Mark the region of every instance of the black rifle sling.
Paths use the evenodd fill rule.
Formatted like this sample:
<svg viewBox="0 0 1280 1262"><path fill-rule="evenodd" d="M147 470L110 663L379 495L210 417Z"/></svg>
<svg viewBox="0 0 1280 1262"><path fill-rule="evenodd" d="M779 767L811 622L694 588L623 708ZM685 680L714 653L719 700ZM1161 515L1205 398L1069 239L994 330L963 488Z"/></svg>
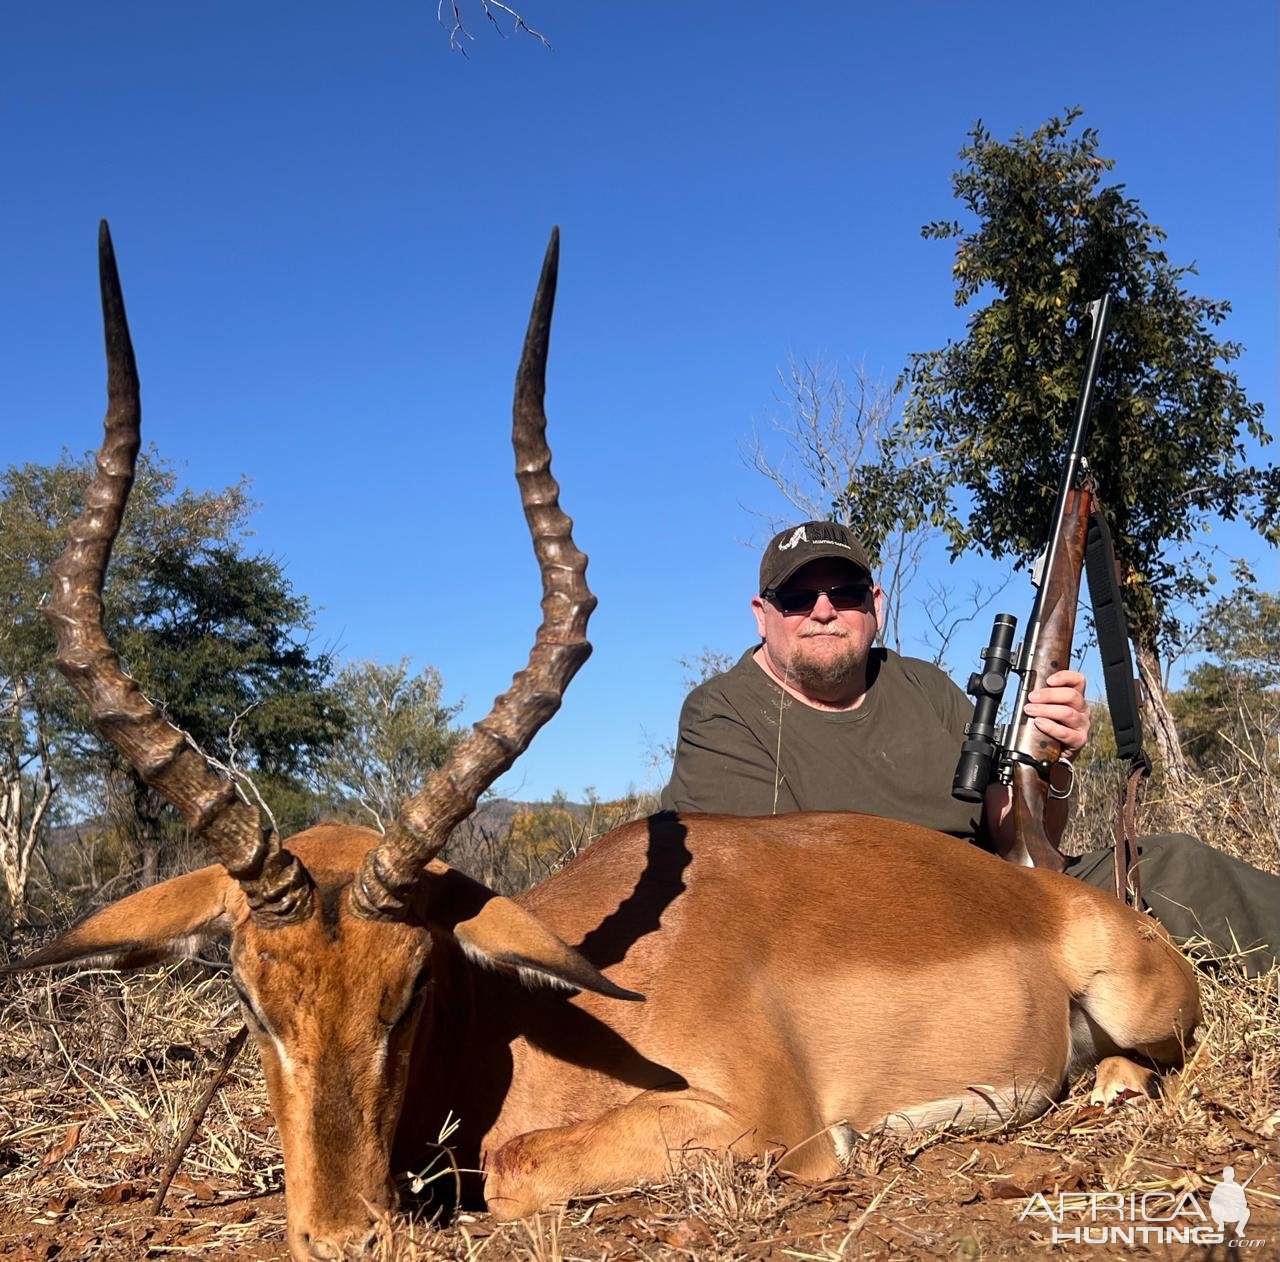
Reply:
<svg viewBox="0 0 1280 1262"><path fill-rule="evenodd" d="M1151 762L1143 747L1135 674L1110 532L1101 510L1093 509L1087 539L1085 564L1108 704L1117 742L1117 757L1129 761L1128 781L1121 793L1115 825L1115 894L1121 899L1140 906L1136 817L1143 782L1150 773Z"/></svg>
<svg viewBox="0 0 1280 1262"><path fill-rule="evenodd" d="M1116 564L1108 525L1100 510L1095 508L1091 516L1087 540L1085 566L1104 677L1107 701L1115 734L1118 758L1131 759L1142 751L1142 731L1127 624L1116 572Z"/></svg>

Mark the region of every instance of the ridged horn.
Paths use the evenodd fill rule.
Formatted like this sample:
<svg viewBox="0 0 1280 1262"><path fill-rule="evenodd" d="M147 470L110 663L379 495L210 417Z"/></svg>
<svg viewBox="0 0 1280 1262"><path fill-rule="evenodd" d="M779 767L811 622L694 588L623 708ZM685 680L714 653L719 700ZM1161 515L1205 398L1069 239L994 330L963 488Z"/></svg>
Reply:
<svg viewBox="0 0 1280 1262"><path fill-rule="evenodd" d="M217 773L180 730L168 722L123 669L103 629L102 591L107 567L133 482L140 443L141 410L139 381L108 224L103 219L99 232L99 265L108 376L108 403L95 475L87 491L83 513L70 527L68 544L53 568L53 594L44 611L57 641L56 665L85 701L96 724L143 779L170 802L244 890L256 919L267 925L304 920L312 909L312 881L300 861L281 846L276 835L262 827L258 810L242 799L234 783Z"/></svg>
<svg viewBox="0 0 1280 1262"><path fill-rule="evenodd" d="M559 488L550 470L551 454L546 441L545 376L558 267L559 233L553 228L534 301L516 381L512 434L520 496L542 577L542 619L526 668L515 675L511 686L417 794L405 800L384 841L368 854L351 892L353 907L362 916L402 916L428 863L444 845L454 828L471 813L484 790L510 767L560 705L565 688L592 650L586 638L587 622L597 603L586 583L587 557L573 544L571 519L559 507Z"/></svg>

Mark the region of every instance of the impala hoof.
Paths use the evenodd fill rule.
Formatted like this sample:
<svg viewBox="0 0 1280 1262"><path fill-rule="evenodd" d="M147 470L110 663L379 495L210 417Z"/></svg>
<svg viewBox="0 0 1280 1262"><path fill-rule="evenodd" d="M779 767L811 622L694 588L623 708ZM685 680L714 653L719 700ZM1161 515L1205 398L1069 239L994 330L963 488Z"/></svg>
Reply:
<svg viewBox="0 0 1280 1262"><path fill-rule="evenodd" d="M1154 1098L1158 1093L1158 1076L1156 1072L1123 1057L1109 1057L1099 1062L1096 1072L1095 1084L1089 1098L1090 1105L1108 1106L1127 1094Z"/></svg>

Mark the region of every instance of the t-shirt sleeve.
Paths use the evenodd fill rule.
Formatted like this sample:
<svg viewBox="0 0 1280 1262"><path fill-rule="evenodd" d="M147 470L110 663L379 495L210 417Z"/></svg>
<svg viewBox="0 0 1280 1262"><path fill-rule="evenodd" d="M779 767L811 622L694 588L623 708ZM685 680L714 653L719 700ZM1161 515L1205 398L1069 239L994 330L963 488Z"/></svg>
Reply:
<svg viewBox="0 0 1280 1262"><path fill-rule="evenodd" d="M777 781L774 761L752 732L715 691L704 686L691 692L682 709L671 779L661 795L661 807L666 810L756 816L795 811L799 809L785 780Z"/></svg>
<svg viewBox="0 0 1280 1262"><path fill-rule="evenodd" d="M928 697L931 705L943 725L955 739L955 756L958 762L965 737L965 728L973 719L974 700L958 686L944 671L930 663L913 660L914 678ZM985 816L981 804L968 808L973 812L965 833L985 846Z"/></svg>
<svg viewBox="0 0 1280 1262"><path fill-rule="evenodd" d="M943 717L950 731L956 736L958 741L963 742L965 735L965 728L973 719L974 701L953 682L946 678L947 687L943 702Z"/></svg>
<svg viewBox="0 0 1280 1262"><path fill-rule="evenodd" d="M904 659L904 665L908 667L910 675L925 694L942 724L956 739L956 756L959 757L960 747L965 738L964 728L973 718L973 701L944 671L930 663L915 659Z"/></svg>

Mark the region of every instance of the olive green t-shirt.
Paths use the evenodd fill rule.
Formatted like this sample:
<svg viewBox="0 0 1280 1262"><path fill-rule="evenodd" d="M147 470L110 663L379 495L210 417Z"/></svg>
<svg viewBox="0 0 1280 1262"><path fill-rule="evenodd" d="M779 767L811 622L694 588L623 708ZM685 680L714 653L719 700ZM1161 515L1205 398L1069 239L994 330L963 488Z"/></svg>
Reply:
<svg viewBox="0 0 1280 1262"><path fill-rule="evenodd" d="M873 650L868 663L868 692L855 710L837 712L814 709L786 694L753 659L754 648L747 651L734 667L693 689L683 705L672 777L662 795L663 809L756 816L797 811L854 811L913 823L969 839L976 834L980 807L954 800L950 788L973 703L938 667L882 649Z"/></svg>

